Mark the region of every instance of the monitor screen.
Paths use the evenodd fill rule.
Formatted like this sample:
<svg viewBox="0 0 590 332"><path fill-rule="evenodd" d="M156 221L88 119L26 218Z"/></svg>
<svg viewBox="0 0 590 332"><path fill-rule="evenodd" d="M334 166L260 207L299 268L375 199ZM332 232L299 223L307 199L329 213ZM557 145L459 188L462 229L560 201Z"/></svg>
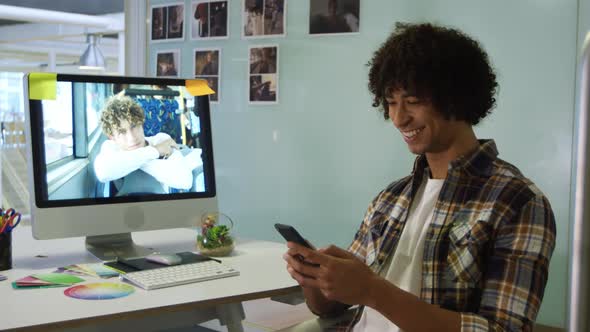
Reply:
<svg viewBox="0 0 590 332"><path fill-rule="evenodd" d="M31 208L33 231L36 238L51 238L116 234L144 230L192 226L197 226L203 213L215 212L217 206L208 96L191 97L185 86L185 80L157 78L142 78L57 74L55 100L29 100L26 116L31 180ZM30 81L28 76L24 85L28 92Z"/></svg>

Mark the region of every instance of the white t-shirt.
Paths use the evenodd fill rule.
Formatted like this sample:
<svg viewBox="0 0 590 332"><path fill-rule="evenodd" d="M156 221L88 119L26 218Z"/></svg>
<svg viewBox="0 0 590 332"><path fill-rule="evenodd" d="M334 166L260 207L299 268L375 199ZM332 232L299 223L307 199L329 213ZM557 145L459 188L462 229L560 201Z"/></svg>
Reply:
<svg viewBox="0 0 590 332"><path fill-rule="evenodd" d="M119 179L136 170L140 169L152 176L164 186L182 189L191 189L193 178L192 170L201 165L202 165L201 154L201 149L191 149L191 152L185 156L178 150L174 150L168 159L159 159L159 154L157 150L154 146L170 138L169 134L159 133L154 136L144 138L150 145L129 151L124 151L113 140L107 140L102 144L101 149L94 162L95 173L98 180L102 182L107 182Z"/></svg>
<svg viewBox="0 0 590 332"><path fill-rule="evenodd" d="M419 188L409 212L408 217L400 238L394 255L384 270L386 279L400 288L419 297L421 290L423 253L426 235L432 219L435 207L444 179L427 179ZM399 332L399 328L374 309L365 307L359 322L355 325L353 331L358 332L366 331Z"/></svg>

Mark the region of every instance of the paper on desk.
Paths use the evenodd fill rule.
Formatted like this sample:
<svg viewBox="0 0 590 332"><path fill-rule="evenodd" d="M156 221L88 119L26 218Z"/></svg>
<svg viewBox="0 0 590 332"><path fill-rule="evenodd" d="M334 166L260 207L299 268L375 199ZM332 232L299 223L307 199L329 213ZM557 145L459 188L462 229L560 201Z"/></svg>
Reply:
<svg viewBox="0 0 590 332"><path fill-rule="evenodd" d="M70 268L74 270L79 271L86 274L91 276L98 277L98 274L87 264L76 264L74 265L69 266L66 268Z"/></svg>
<svg viewBox="0 0 590 332"><path fill-rule="evenodd" d="M105 266L101 263L94 263L92 264L76 264L63 267L59 267L54 273L62 273L81 276L90 276L95 277L106 278L115 277L121 274Z"/></svg>
<svg viewBox="0 0 590 332"><path fill-rule="evenodd" d="M74 265L69 265L71 266L61 267L57 268L53 273L63 273L72 275L83 276L91 276L96 277L97 275L95 274L79 268Z"/></svg>
<svg viewBox="0 0 590 332"><path fill-rule="evenodd" d="M31 276L27 276L27 277L22 278L15 281L16 284L20 286L39 285L50 285L53 283L46 281L45 281L35 278Z"/></svg>
<svg viewBox="0 0 590 332"><path fill-rule="evenodd" d="M118 276L121 273L114 271L115 270L109 268L101 263L97 263L95 264L89 264L86 266L90 269L100 277L102 278L106 278Z"/></svg>
<svg viewBox="0 0 590 332"><path fill-rule="evenodd" d="M84 281L85 280L76 276L72 275L57 273L45 273L41 274L35 274L31 276L44 281L47 281L55 284L70 285Z"/></svg>
<svg viewBox="0 0 590 332"><path fill-rule="evenodd" d="M17 282L12 282L11 284L13 289L33 289L46 288L63 287L67 287L71 285L63 284L58 284L38 285L29 285L21 286L16 283Z"/></svg>

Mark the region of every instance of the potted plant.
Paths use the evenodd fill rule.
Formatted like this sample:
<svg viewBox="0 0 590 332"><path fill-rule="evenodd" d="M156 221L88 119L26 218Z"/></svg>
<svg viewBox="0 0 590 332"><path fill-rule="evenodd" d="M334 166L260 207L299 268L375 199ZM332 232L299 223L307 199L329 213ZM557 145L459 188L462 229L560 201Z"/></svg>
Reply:
<svg viewBox="0 0 590 332"><path fill-rule="evenodd" d="M197 236L197 246L201 254L207 256L227 256L234 250L234 240L230 233L231 229L233 226L233 221L227 215L220 213L213 213L211 214L204 214L201 220L200 232ZM229 221L230 225L228 226L220 223L220 217L224 217Z"/></svg>

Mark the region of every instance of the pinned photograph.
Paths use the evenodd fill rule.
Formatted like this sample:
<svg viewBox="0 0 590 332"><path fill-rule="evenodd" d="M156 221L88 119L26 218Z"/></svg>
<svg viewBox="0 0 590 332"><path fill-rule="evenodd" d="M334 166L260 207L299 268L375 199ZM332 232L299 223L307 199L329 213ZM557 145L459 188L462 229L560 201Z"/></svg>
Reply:
<svg viewBox="0 0 590 332"><path fill-rule="evenodd" d="M271 103L277 103L278 99L278 74L265 74L263 75L251 75L249 81L249 99L250 103L260 104Z"/></svg>
<svg viewBox="0 0 590 332"><path fill-rule="evenodd" d="M242 37L247 38L273 37L280 36L285 36L286 26L286 0L243 0L243 13L242 11L243 22Z"/></svg>
<svg viewBox="0 0 590 332"><path fill-rule="evenodd" d="M184 13L184 5L180 4L178 5L170 6L167 8L168 14L168 20L167 39L183 39Z"/></svg>
<svg viewBox="0 0 590 332"><path fill-rule="evenodd" d="M278 57L278 46L269 46L267 47L251 47L249 51L249 74L258 74L277 73Z"/></svg>
<svg viewBox="0 0 590 332"><path fill-rule="evenodd" d="M167 11L167 7L152 7L151 14L151 40L161 40L166 39L167 23L168 16Z"/></svg>
<svg viewBox="0 0 590 332"><path fill-rule="evenodd" d="M180 68L179 69L180 59L180 50L168 50L164 51L161 51L156 54L156 76L177 77L179 76Z"/></svg>
<svg viewBox="0 0 590 332"><path fill-rule="evenodd" d="M191 35L191 39L221 39L229 37L229 20L228 22L229 3L227 0L223 1L208 1L200 0L192 3Z"/></svg>
<svg viewBox="0 0 590 332"><path fill-rule="evenodd" d="M221 71L220 61L221 55L221 49L217 48L213 48L211 49L195 49L194 52L193 73L196 78L207 80L209 87L213 89L216 93L214 95L210 95L210 102L218 103L220 99L219 86Z"/></svg>
<svg viewBox="0 0 590 332"><path fill-rule="evenodd" d="M278 45L258 45L249 47L249 78L248 82L249 100L250 104L274 104L278 102L279 56L279 52Z"/></svg>
<svg viewBox="0 0 590 332"><path fill-rule="evenodd" d="M219 77L217 76L197 76L194 78L206 80L208 85L215 93L210 95L209 96L210 102L214 103L218 103L219 101Z"/></svg>
<svg viewBox="0 0 590 332"><path fill-rule="evenodd" d="M358 33L360 20L360 0L310 0L309 31L310 35L343 34Z"/></svg>
<svg viewBox="0 0 590 332"><path fill-rule="evenodd" d="M195 49L194 76L219 76L219 65L220 49Z"/></svg>
<svg viewBox="0 0 590 332"><path fill-rule="evenodd" d="M150 13L151 17L150 18L151 25L150 34L150 42L158 42L178 40L184 40L184 4L180 3L174 3L167 6L152 6Z"/></svg>

